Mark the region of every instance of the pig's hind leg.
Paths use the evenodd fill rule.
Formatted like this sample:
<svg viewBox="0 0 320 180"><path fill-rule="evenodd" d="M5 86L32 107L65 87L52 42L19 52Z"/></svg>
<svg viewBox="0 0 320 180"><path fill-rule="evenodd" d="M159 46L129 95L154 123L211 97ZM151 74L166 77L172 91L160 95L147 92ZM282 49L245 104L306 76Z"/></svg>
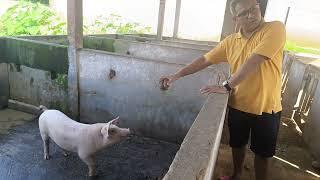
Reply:
<svg viewBox="0 0 320 180"><path fill-rule="evenodd" d="M49 145L50 141L49 140L49 135L48 137L45 133L41 132L40 132L43 142L44 155L44 159L47 160L51 159L50 158L49 153Z"/></svg>

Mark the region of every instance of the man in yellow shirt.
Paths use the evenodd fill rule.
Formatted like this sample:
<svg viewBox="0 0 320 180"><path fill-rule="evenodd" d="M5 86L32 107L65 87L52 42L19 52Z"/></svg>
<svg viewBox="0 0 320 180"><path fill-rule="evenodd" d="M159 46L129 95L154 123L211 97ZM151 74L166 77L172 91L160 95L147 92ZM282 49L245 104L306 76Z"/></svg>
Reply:
<svg viewBox="0 0 320 180"><path fill-rule="evenodd" d="M255 158L254 163L255 167L256 179L263 180L267 178L268 166L269 159L275 154L275 150L280 119L280 114L282 109L281 102L281 76L283 49L286 37L285 27L283 23L279 22L265 22L261 16L259 5L256 0L233 0L230 4L230 9L233 16L233 20L240 29L238 33L235 33L227 37L208 53L194 61L174 74L162 77L159 81L164 88L169 88L172 83L180 78L197 72L211 65L222 62L226 62L230 64L231 74L230 78L222 84L224 86L207 86L200 89L201 93L226 93L230 91L230 96L228 104L229 111L228 118L228 123L230 135L230 145L232 148L234 171L232 175L222 177L223 180L231 179L235 180L240 178L243 166L247 144L251 132L251 139L250 148L255 154Z"/></svg>

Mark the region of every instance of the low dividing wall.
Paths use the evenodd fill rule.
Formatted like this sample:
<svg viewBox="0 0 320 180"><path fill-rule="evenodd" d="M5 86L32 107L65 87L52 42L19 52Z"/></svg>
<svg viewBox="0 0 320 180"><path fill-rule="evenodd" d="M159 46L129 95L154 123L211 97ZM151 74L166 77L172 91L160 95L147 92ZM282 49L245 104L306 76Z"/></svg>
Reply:
<svg viewBox="0 0 320 180"><path fill-rule="evenodd" d="M9 96L6 100L9 98L37 106L41 104L51 108L59 109L67 113L68 113L67 100L67 83L68 57L67 46L32 40L10 37L2 37L0 40L1 49L0 54L0 63L2 63L1 67L7 70L6 78L9 87L7 89ZM1 91L4 92L5 85L0 87ZM1 73L5 73L2 70ZM1 81L2 83L6 81Z"/></svg>
<svg viewBox="0 0 320 180"><path fill-rule="evenodd" d="M185 43L179 42L163 41L159 41L152 39L148 38L144 38L144 40L141 40L142 37L138 37L119 35L95 35L93 36L84 36L84 48L113 52L119 54L128 55L136 57L162 61L166 62L174 60L178 63L183 64L190 63L190 61L196 58L210 50L213 46ZM68 44L66 36L22 36L21 38L38 41L66 45Z"/></svg>
<svg viewBox="0 0 320 180"><path fill-rule="evenodd" d="M320 144L317 142L320 137L320 122L319 118L320 116L319 112L320 106L320 89L319 85L320 69L320 59L309 57L300 56L294 55L287 55L286 63L284 68L282 96L283 96L283 116L290 118L295 121L295 122L302 132L301 135L302 135L312 154L319 160L320 158Z"/></svg>
<svg viewBox="0 0 320 180"><path fill-rule="evenodd" d="M213 173L217 157L222 133L226 110L228 98L227 94L211 94L206 101L196 119L185 138L170 167L169 170L163 179L164 180L175 180L179 179L188 180L211 180L213 176Z"/></svg>
<svg viewBox="0 0 320 180"><path fill-rule="evenodd" d="M186 77L176 82L172 88L167 91L161 91L158 84L160 76L173 73L183 66L178 64L138 58L129 56L115 54L92 50L82 50L80 53L80 96L81 108L80 119L85 122L100 122L119 115L123 121L124 125L129 127L146 136L153 137L169 141L181 143L183 139L201 108L206 98L199 93L199 89L203 86L209 84L215 84L225 76L228 70L225 64L206 69L195 75ZM117 74L111 80L109 76L111 69Z"/></svg>
<svg viewBox="0 0 320 180"><path fill-rule="evenodd" d="M7 64L5 63L0 63L0 109L4 108L8 106L9 92L8 72Z"/></svg>
<svg viewBox="0 0 320 180"><path fill-rule="evenodd" d="M7 63L13 63L19 65L23 65L27 66L31 68L39 69L53 72L58 73L66 74L68 71L68 57L67 46L38 41L22 39L18 38L10 37L0 38L0 43L2 51L0 51L0 62Z"/></svg>

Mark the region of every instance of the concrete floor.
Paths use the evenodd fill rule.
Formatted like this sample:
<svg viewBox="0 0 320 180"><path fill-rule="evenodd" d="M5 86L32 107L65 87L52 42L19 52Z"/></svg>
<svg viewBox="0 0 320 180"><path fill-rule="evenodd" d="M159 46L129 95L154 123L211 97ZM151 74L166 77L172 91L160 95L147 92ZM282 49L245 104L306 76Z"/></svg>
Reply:
<svg viewBox="0 0 320 180"><path fill-rule="evenodd" d="M27 179L34 180L41 179L51 180L66 179L70 180L75 179L88 179L87 175L87 167L78 157L74 152L69 157L64 157L60 148L52 142L50 148L51 159L47 161L43 159L42 141L39 133L37 121L32 120L32 115L8 109L5 110L0 110L0 180L16 180L20 179L27 180ZM99 177L94 179L106 179L111 180L115 179L119 180L124 179L140 180L151 179L157 179L164 175L169 167L175 155L179 148L179 145L142 137L132 136L122 142L106 149L98 154L97 159Z"/></svg>

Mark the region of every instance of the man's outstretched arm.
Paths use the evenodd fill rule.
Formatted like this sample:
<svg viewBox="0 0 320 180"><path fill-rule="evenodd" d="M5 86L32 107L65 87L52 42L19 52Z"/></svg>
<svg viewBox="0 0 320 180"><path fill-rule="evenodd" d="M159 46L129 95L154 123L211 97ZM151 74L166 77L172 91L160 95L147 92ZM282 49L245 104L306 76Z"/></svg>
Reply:
<svg viewBox="0 0 320 180"><path fill-rule="evenodd" d="M195 60L190 64L184 67L172 75L164 76L160 78L160 82L162 89L168 89L172 83L180 78L197 72L211 65L211 63L207 61L206 60L203 56L201 56Z"/></svg>

